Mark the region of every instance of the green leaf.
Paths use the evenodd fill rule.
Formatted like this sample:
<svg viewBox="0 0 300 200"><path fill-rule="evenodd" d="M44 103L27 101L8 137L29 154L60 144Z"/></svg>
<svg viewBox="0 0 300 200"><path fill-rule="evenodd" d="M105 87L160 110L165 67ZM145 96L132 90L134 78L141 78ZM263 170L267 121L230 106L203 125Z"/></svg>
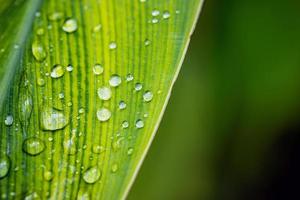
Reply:
<svg viewBox="0 0 300 200"><path fill-rule="evenodd" d="M14 1L1 1L0 38L1 117L0 162L0 193L2 199L87 199L124 199L139 169L154 136L170 95L171 89L178 74L194 25L202 4L202 0L84 0L80 1L68 0L18 0Z"/></svg>

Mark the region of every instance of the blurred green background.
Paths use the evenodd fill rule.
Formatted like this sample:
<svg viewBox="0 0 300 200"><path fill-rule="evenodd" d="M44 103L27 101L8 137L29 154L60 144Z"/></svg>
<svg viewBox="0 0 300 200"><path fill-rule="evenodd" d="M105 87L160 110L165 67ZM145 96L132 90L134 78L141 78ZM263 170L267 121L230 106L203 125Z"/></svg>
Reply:
<svg viewBox="0 0 300 200"><path fill-rule="evenodd" d="M178 80L175 85L168 107L154 142L129 195L128 200L163 200L192 199L206 200L213 199L248 200L283 199L300 199L298 192L299 187L300 119L300 0L281 1L277 0L245 0L206 0L196 30L192 37L191 44Z"/></svg>

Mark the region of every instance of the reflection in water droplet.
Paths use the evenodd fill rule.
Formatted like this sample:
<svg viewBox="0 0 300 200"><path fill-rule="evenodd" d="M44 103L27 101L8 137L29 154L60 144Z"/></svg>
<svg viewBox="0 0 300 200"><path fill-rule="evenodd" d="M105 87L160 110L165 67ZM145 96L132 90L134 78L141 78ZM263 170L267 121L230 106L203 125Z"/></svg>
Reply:
<svg viewBox="0 0 300 200"><path fill-rule="evenodd" d="M30 155L34 156L39 154L44 151L45 147L45 146L44 142L41 139L33 137L31 138L27 138L29 139L24 140L23 145L23 151Z"/></svg>
<svg viewBox="0 0 300 200"><path fill-rule="evenodd" d="M119 86L120 85L122 81L121 82L121 77L119 75L115 74L111 76L109 82L110 86L115 87Z"/></svg>
<svg viewBox="0 0 300 200"><path fill-rule="evenodd" d="M41 62L45 60L47 56L47 54L46 50L44 46L41 42L35 41L34 43L33 41L32 48L32 53L34 57L37 61Z"/></svg>
<svg viewBox="0 0 300 200"><path fill-rule="evenodd" d="M124 101L120 101L119 104L119 108L120 110L124 110L127 106L127 105Z"/></svg>
<svg viewBox="0 0 300 200"><path fill-rule="evenodd" d="M14 120L12 115L8 115L8 117L7 115L4 121L6 126L11 126L12 125Z"/></svg>
<svg viewBox="0 0 300 200"><path fill-rule="evenodd" d="M118 164L114 163L111 168L111 171L114 173L116 173L118 170L119 169Z"/></svg>
<svg viewBox="0 0 300 200"><path fill-rule="evenodd" d="M137 120L135 125L137 126L135 127L139 129L144 127L144 123L143 120L139 119Z"/></svg>
<svg viewBox="0 0 300 200"><path fill-rule="evenodd" d="M111 116L111 114L110 110L109 110L106 108L102 108L97 111L97 116L98 120L103 122L109 120Z"/></svg>
<svg viewBox="0 0 300 200"><path fill-rule="evenodd" d="M108 100L110 99L112 95L111 90L109 87L104 86L100 88L99 88L97 92L100 99L103 100Z"/></svg>
<svg viewBox="0 0 300 200"><path fill-rule="evenodd" d="M100 179L101 175L101 171L96 167L92 167L88 169L87 169L83 175L83 178L86 183L91 184L95 183L96 182Z"/></svg>
<svg viewBox="0 0 300 200"><path fill-rule="evenodd" d="M115 42L111 42L109 45L109 49L111 49L112 50L117 48L117 44Z"/></svg>
<svg viewBox="0 0 300 200"><path fill-rule="evenodd" d="M78 27L77 22L75 19L69 18L70 19L66 19L62 27L63 31L64 31L68 33L72 33L76 31Z"/></svg>
<svg viewBox="0 0 300 200"><path fill-rule="evenodd" d="M103 73L104 69L100 64L95 64L93 68L93 71L95 75L99 75Z"/></svg>
<svg viewBox="0 0 300 200"><path fill-rule="evenodd" d="M44 130L50 130L52 131L61 129L65 127L69 122L69 120L62 111L52 108L48 107L44 107L42 110L40 120L41 128Z"/></svg>
<svg viewBox="0 0 300 200"><path fill-rule="evenodd" d="M135 89L136 91L140 91L142 88L142 84L140 83L136 83L135 85Z"/></svg>
<svg viewBox="0 0 300 200"><path fill-rule="evenodd" d="M8 174L10 167L10 160L8 156L3 154L0 154L0 179L4 177Z"/></svg>
<svg viewBox="0 0 300 200"><path fill-rule="evenodd" d="M64 74L64 69L61 65L57 64L58 65L54 65L51 72L51 77L54 78L59 78L63 76Z"/></svg>
<svg viewBox="0 0 300 200"><path fill-rule="evenodd" d="M153 93L151 91L147 91L143 94L143 98L145 102L150 102L153 98Z"/></svg>

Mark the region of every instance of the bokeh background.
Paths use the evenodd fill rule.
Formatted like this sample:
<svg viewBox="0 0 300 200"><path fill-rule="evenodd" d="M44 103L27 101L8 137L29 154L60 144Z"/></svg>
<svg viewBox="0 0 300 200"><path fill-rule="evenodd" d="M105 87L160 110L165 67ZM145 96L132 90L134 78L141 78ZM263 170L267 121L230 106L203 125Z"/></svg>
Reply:
<svg viewBox="0 0 300 200"><path fill-rule="evenodd" d="M220 200L253 200L300 199L299 193L300 183L300 34L300 0L206 0L195 32L192 37L190 47L181 72L157 135L149 152L128 198L130 200L175 200L179 199Z"/></svg>

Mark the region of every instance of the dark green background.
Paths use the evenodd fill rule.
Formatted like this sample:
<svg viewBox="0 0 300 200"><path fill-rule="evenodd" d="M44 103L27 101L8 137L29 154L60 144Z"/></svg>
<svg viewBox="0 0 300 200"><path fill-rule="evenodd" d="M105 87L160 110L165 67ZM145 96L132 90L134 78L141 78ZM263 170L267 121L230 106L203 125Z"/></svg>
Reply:
<svg viewBox="0 0 300 200"><path fill-rule="evenodd" d="M275 0L206 0L185 61L157 135L128 198L130 200L154 200L193 199L207 200L212 199L248 200L283 199L300 199L298 192L299 169L300 123L300 53L300 1L292 0L283 1Z"/></svg>

